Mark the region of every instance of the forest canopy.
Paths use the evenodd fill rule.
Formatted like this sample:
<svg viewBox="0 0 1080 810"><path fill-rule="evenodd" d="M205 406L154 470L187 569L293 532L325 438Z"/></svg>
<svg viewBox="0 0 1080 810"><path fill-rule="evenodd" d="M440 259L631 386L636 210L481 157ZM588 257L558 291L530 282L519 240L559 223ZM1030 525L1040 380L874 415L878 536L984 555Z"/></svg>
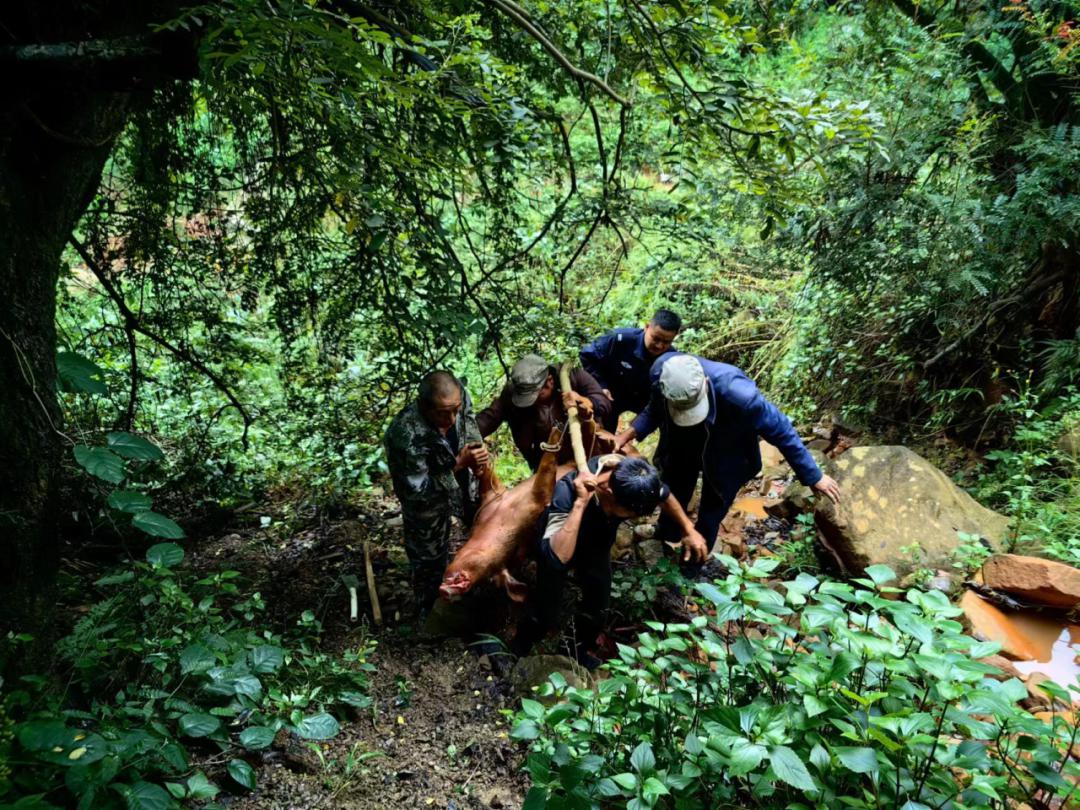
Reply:
<svg viewBox="0 0 1080 810"><path fill-rule="evenodd" d="M741 367L804 429L825 418L894 443L946 443L981 466L965 480L982 500L1014 518L1014 535L1071 564L1080 561L1076 482L1051 466L1049 449L1080 410L1080 29L1074 0L943 3L896 0L633 0L370 2L351 0L240 0L8 2L0 13L0 293L0 542L6 554L0 628L34 637L0 656L2 667L24 666L70 629L57 610L75 589L70 561L105 545L150 566L137 580L152 591L171 564L142 560L154 542L200 539L248 504L289 501L292 512L339 517L386 483L382 433L428 371L450 368L481 406L498 394L514 361L529 351L562 360L609 327L643 325L659 306L683 315L680 348ZM525 472L506 439L495 440L503 475Z"/></svg>

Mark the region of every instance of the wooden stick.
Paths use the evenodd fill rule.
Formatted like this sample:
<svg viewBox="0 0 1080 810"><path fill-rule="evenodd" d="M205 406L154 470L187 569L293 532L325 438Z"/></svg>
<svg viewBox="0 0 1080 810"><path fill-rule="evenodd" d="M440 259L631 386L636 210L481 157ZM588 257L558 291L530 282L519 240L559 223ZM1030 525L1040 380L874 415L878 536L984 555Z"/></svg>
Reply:
<svg viewBox="0 0 1080 810"><path fill-rule="evenodd" d="M365 569L369 595L373 613L374 622L376 626L381 626L382 622L382 615L375 583L375 578L371 558L370 545L369 541L365 540L364 545Z"/></svg>
<svg viewBox="0 0 1080 810"><path fill-rule="evenodd" d="M587 458L584 447L581 425L577 406L572 406L567 409L568 424L575 462L579 472L584 473L588 472ZM571 391L570 378L571 361L564 361L559 370L560 387L562 392Z"/></svg>

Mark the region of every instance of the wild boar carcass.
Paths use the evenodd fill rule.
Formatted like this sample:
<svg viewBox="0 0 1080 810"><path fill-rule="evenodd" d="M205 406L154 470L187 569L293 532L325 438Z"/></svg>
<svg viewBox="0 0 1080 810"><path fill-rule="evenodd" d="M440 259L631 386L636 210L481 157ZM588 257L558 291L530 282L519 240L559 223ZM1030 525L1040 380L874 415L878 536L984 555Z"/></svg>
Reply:
<svg viewBox="0 0 1080 810"><path fill-rule="evenodd" d="M562 447L562 432L557 429L552 431L539 467L532 476L509 489L500 484L490 464L481 477L481 501L474 519L471 533L446 570L440 590L442 596L449 599L458 598L480 583L490 579L506 590L511 599L521 602L526 596L526 587L512 576L510 569L520 564L537 536L538 521L551 500L557 480L575 468L572 461L558 463L572 456L568 442ZM595 454L611 451L615 438L605 431L596 429L594 422L583 422L583 437L586 449Z"/></svg>

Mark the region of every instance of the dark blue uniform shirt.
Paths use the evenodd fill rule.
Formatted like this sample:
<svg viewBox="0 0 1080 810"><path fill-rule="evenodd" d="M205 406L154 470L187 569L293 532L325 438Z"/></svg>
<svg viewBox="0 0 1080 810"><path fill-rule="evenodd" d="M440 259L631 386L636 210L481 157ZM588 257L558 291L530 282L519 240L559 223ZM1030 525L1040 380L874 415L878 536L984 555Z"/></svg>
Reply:
<svg viewBox="0 0 1080 810"><path fill-rule="evenodd" d="M705 439L701 449L704 478L719 492L733 491L756 475L762 469L758 440L759 436L778 448L803 484L811 486L821 479L823 474L785 415L762 395L755 384L743 371L731 365L698 358L708 381L709 411L704 423ZM678 355L670 353L660 357L653 366L650 375L652 386L649 404L632 423L638 440L643 439L659 427L672 426L666 402L659 388L659 378L665 362ZM657 455L665 466L677 461L666 458L668 429L662 429Z"/></svg>
<svg viewBox="0 0 1080 810"><path fill-rule="evenodd" d="M579 355L583 368L591 374L601 386L611 392L617 412L629 411L640 413L649 402L651 384L650 371L655 359L644 350L644 328L616 328L597 338L580 350Z"/></svg>

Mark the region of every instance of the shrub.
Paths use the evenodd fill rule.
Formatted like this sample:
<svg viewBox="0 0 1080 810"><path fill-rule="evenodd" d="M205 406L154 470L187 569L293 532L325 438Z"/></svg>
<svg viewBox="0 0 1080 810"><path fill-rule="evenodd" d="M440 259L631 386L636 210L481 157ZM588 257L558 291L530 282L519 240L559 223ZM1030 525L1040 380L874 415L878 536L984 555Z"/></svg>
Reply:
<svg viewBox="0 0 1080 810"><path fill-rule="evenodd" d="M0 753L13 766L0 785L0 798L21 799L33 806L167 808L181 800L212 800L220 788L192 764L190 749L213 754L233 790L254 789L257 775L245 757L269 747L282 729L309 741L334 737L340 726L328 709L338 706L367 707L370 643L339 658L318 650L318 623L308 611L289 638L254 628L264 609L259 593L243 595L236 571L220 571L200 577L180 568L185 553L178 545L163 542L148 549L145 560L95 583L112 593L94 606L58 646L58 658L71 669L67 695L49 691L47 678L25 676L23 688L5 695L2 704L5 716L21 718L0 741Z"/></svg>
<svg viewBox="0 0 1080 810"><path fill-rule="evenodd" d="M1015 705L1028 694L1020 680L994 681L995 668L974 660L999 648L964 635L955 618L959 612L942 593L912 590L897 600L891 569L875 565L851 585L805 575L777 585L764 580L778 563L764 558L747 567L722 557L730 573L724 580L695 586L708 612L687 624L650 624L636 647L623 646L595 691L573 689L556 675L539 692L557 700L550 708L531 698L523 701L512 735L532 742L526 768L534 781L525 808L654 807L693 808L931 808L1004 807L1007 798L1028 801L1071 795L1072 785L1066 778L1080 774L1069 752L1077 730L1058 715L1050 726ZM1048 683L1046 690L1068 702L1066 690Z"/></svg>

